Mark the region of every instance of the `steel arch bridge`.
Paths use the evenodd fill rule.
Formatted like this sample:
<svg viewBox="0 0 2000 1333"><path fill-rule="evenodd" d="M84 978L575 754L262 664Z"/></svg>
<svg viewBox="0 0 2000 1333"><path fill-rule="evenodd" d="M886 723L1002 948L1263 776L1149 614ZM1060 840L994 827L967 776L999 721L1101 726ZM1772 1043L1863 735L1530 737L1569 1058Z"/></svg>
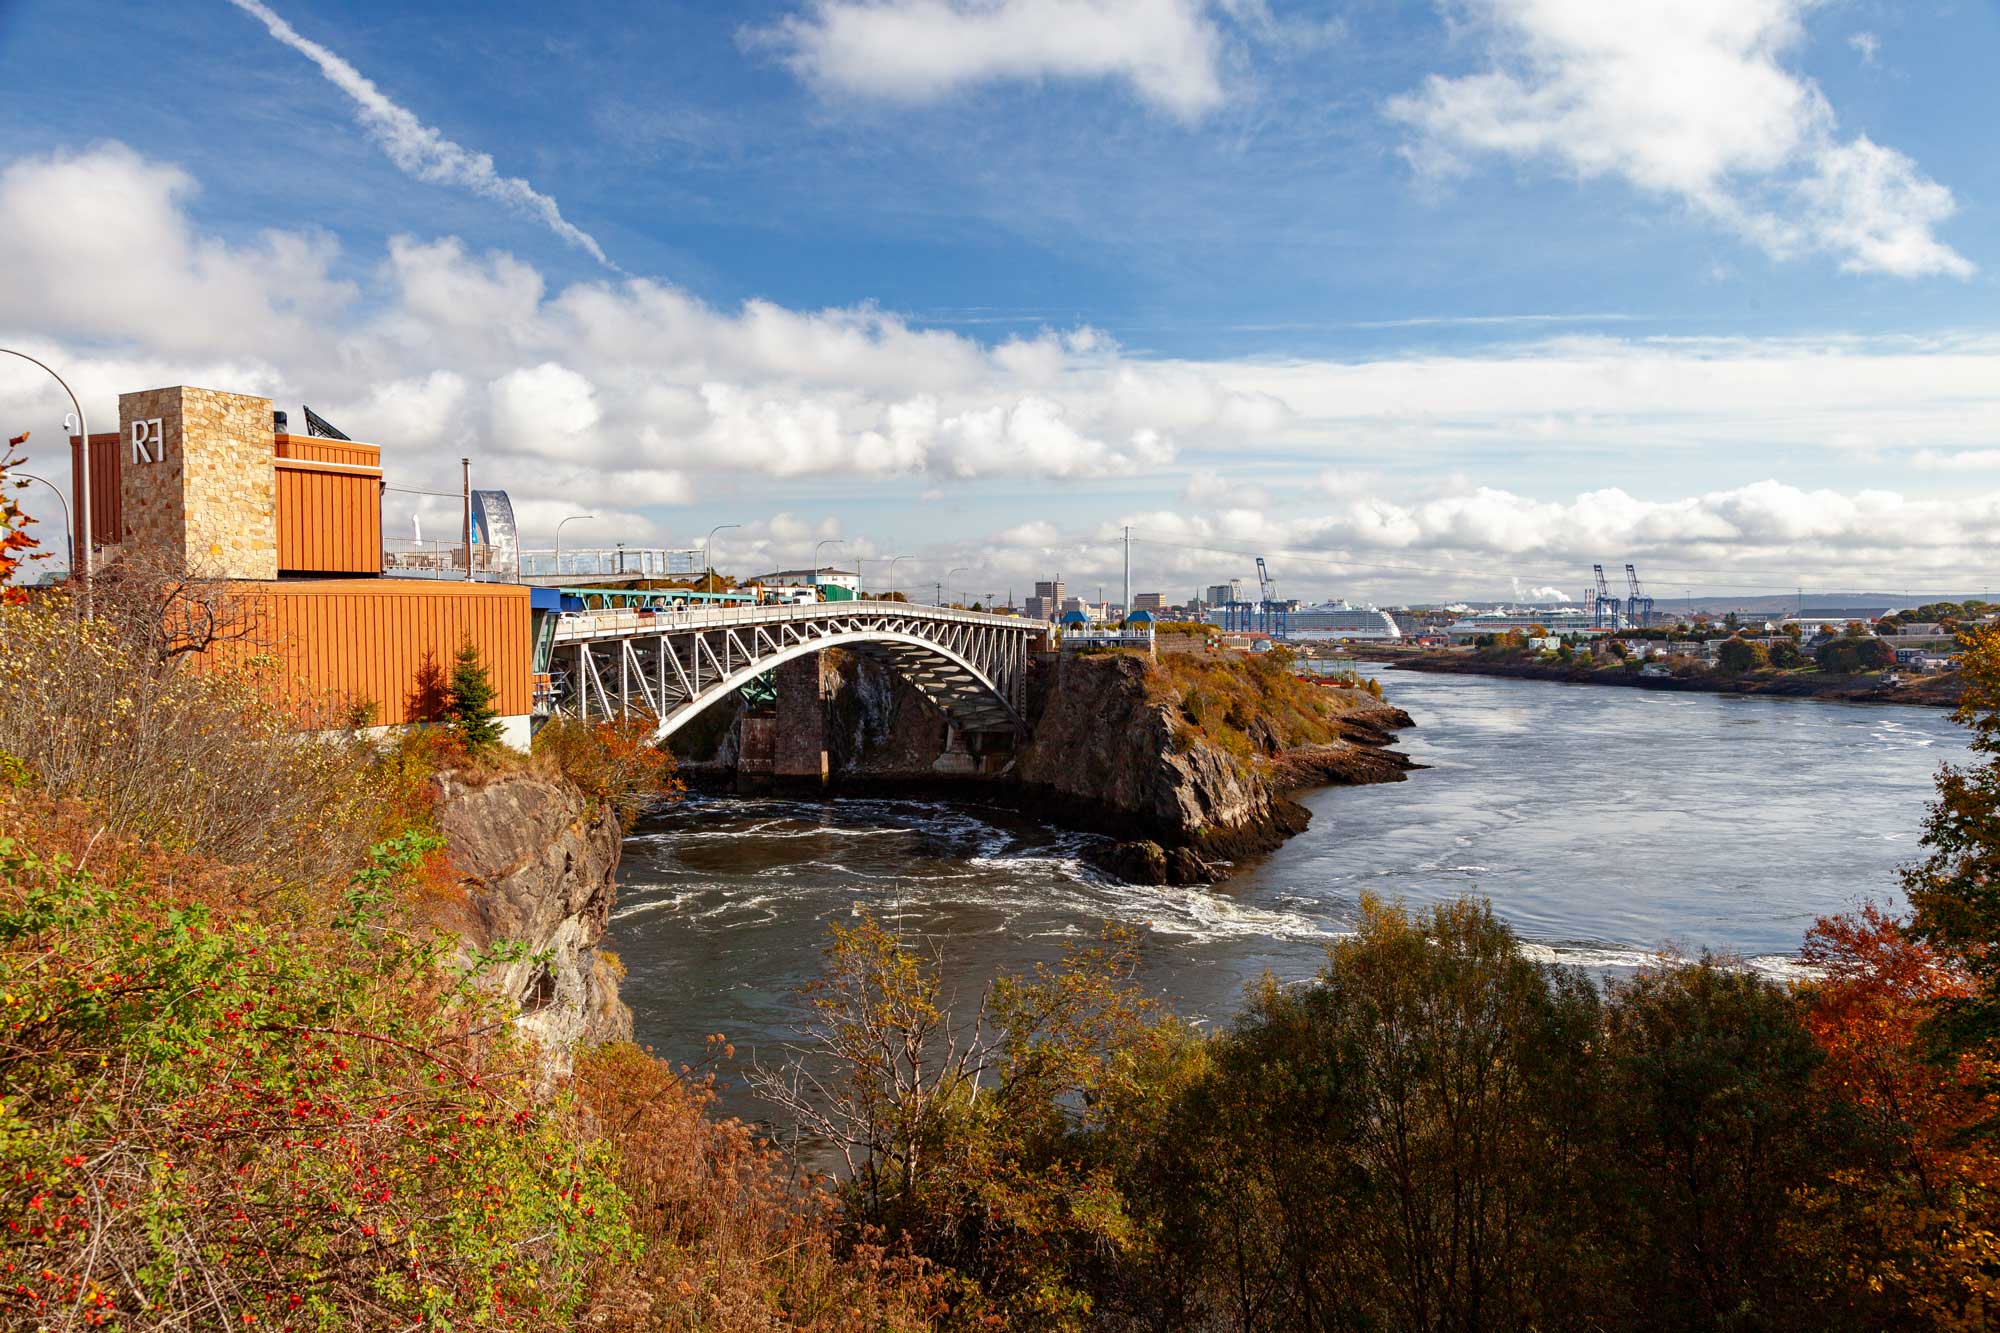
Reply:
<svg viewBox="0 0 2000 1333"><path fill-rule="evenodd" d="M562 613L553 629L550 712L586 720L642 714L657 720L656 739L665 740L707 708L788 661L832 648L849 648L899 674L964 732L1011 732L1020 729L1029 651L1048 631L1039 621L895 602L856 601L787 606L591 610Z"/></svg>

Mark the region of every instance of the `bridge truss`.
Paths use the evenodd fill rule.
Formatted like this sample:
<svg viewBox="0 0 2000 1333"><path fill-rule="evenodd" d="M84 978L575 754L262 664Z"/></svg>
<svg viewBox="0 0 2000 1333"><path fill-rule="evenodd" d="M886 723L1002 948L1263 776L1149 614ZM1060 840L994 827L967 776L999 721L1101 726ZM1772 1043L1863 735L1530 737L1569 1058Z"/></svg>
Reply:
<svg viewBox="0 0 2000 1333"><path fill-rule="evenodd" d="M550 712L588 720L641 714L657 720L657 739L669 737L707 708L788 661L832 648L846 648L882 664L906 680L964 732L1017 731L1025 698L1028 652L1048 628L1038 621L902 603L857 601L805 605L646 610L622 609L562 613L553 631Z"/></svg>

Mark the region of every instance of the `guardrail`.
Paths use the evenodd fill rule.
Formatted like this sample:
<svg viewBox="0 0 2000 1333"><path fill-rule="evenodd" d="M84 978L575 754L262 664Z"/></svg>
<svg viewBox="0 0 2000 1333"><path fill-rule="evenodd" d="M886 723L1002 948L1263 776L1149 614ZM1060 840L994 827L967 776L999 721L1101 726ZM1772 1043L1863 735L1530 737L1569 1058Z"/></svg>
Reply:
<svg viewBox="0 0 2000 1333"><path fill-rule="evenodd" d="M767 604L754 606L584 610L561 612L555 638L560 642L635 634L761 626L819 620L890 616L1014 631L1028 635L1047 631L1041 621L902 602L869 600L796 605Z"/></svg>

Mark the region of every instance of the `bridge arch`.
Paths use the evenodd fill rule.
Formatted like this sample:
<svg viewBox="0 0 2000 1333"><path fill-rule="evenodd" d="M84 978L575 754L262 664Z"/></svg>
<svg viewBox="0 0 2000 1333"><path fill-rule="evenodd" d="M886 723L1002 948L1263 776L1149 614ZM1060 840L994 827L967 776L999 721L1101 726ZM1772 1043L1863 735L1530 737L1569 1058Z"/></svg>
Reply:
<svg viewBox="0 0 2000 1333"><path fill-rule="evenodd" d="M931 624L904 614L871 625L866 618L815 618L792 624L782 636L754 630L773 626L660 626L660 632L637 631L579 640L573 696L578 717L603 717L640 710L658 720L653 738L663 742L712 707L786 662L831 648L850 648L896 674L961 730L976 734L1018 730L1022 724L1014 698L1025 663L1026 638L1013 639L1019 628L954 645L917 630L931 630L945 637L950 624ZM728 645L718 652L718 635L728 632Z"/></svg>

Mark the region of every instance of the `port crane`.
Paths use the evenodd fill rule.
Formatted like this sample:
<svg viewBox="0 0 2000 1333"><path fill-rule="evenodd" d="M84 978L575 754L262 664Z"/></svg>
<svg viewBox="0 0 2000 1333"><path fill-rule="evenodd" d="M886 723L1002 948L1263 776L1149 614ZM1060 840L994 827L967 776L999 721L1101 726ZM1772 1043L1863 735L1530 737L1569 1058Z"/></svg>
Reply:
<svg viewBox="0 0 2000 1333"><path fill-rule="evenodd" d="M1598 628L1607 628L1605 615L1608 608L1613 618L1614 622L1620 610L1620 601L1611 595L1603 564L1594 564L1593 571L1595 586L1593 608L1593 627Z"/></svg>
<svg viewBox="0 0 2000 1333"><path fill-rule="evenodd" d="M1258 580L1258 601L1232 601L1222 606L1223 628L1233 631L1262 632L1281 639L1288 634L1288 613L1277 600L1275 582L1270 575L1265 557L1256 556L1255 563Z"/></svg>
<svg viewBox="0 0 2000 1333"><path fill-rule="evenodd" d="M1653 620L1655 609L1655 600L1645 593L1636 574L1635 566L1631 563L1626 563L1625 568L1630 594L1626 604L1626 614L1638 626L1650 626Z"/></svg>
<svg viewBox="0 0 2000 1333"><path fill-rule="evenodd" d="M1288 614L1277 598L1276 583L1270 576L1265 559L1260 555L1255 560L1259 584L1259 620L1262 631L1278 638L1285 638L1288 634Z"/></svg>

